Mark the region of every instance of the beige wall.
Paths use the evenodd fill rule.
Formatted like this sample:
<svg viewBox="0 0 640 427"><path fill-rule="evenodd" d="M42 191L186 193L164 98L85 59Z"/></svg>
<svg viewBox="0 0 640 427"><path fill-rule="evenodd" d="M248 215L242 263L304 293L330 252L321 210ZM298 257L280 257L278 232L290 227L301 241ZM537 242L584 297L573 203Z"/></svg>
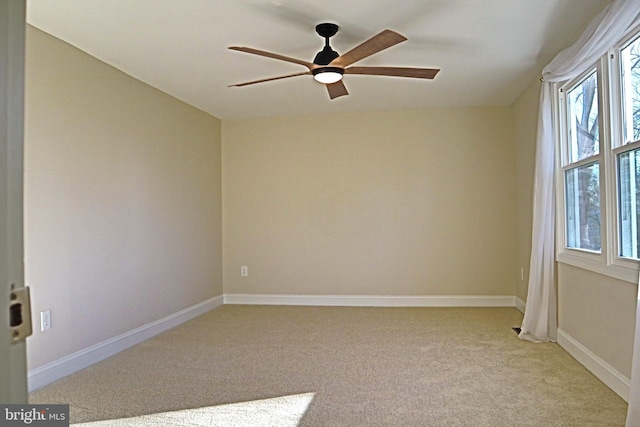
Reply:
<svg viewBox="0 0 640 427"><path fill-rule="evenodd" d="M628 378L631 376L631 362L633 347L637 285L608 277L564 264L558 264L558 310L559 328L569 335Z"/></svg>
<svg viewBox="0 0 640 427"><path fill-rule="evenodd" d="M510 108L485 107L237 120L224 120L223 125L223 202L224 278L225 294L370 295L513 295L516 258L514 149ZM239 277L242 264L249 267L249 277Z"/></svg>
<svg viewBox="0 0 640 427"><path fill-rule="evenodd" d="M38 322L40 310L51 309L53 328L43 334L37 329L29 342L29 369L34 368L159 319L222 293L221 248L220 121L132 78L72 47L30 27L27 36L25 164L26 281L32 289L34 319Z"/></svg>
<svg viewBox="0 0 640 427"><path fill-rule="evenodd" d="M538 79L534 79L527 87L512 106L513 112L514 141L515 147L516 204L517 220L517 272L515 296L523 301L527 299L529 269L531 249L532 217L533 205L533 189L538 112L541 83Z"/></svg>

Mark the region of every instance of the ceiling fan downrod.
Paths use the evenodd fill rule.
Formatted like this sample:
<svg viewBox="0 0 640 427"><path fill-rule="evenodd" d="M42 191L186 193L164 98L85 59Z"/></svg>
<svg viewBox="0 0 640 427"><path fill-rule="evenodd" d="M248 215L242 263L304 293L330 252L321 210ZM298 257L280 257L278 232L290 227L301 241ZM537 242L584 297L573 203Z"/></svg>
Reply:
<svg viewBox="0 0 640 427"><path fill-rule="evenodd" d="M325 39L325 44L324 49L317 53L314 59L314 64L326 66L340 55L330 47L329 41L332 36L336 34L339 28L338 25L331 23L321 23L316 26L316 31L319 35Z"/></svg>

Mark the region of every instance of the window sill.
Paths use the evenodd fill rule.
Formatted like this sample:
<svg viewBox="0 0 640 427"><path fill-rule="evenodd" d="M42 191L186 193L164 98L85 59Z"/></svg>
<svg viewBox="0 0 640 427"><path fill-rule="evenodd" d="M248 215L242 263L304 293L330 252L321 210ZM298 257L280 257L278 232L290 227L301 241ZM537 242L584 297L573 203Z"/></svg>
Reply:
<svg viewBox="0 0 640 427"><path fill-rule="evenodd" d="M556 258L557 262L577 267L603 275L638 285L638 273L640 265L637 261L622 261L619 265L614 263L608 264L602 261L603 255L596 255L577 253L573 253L566 251L558 254ZM624 262L625 265L620 265Z"/></svg>

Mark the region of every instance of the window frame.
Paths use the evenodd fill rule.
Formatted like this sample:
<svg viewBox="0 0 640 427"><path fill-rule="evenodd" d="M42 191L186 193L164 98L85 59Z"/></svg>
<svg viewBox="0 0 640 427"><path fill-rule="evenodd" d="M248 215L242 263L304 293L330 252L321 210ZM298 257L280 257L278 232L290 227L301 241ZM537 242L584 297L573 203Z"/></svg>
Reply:
<svg viewBox="0 0 640 427"><path fill-rule="evenodd" d="M556 239L556 258L558 262L571 265L629 282L637 283L640 266L640 258L630 258L621 256L620 237L620 197L618 185L618 157L621 153L630 152L640 147L640 140L625 144L623 139L621 63L620 51L640 36L640 20L631 26L626 35L595 63L574 79L554 84L553 109L554 113L556 144ZM595 251L567 246L566 189L566 171L595 162L595 158L599 163L600 191L600 213L601 251ZM599 119L599 152L597 156L593 156L571 163L569 155L570 146L567 117L568 113L567 102L567 93L595 70L597 74Z"/></svg>
<svg viewBox="0 0 640 427"><path fill-rule="evenodd" d="M605 157L606 147L602 130L603 122L603 101L602 96L604 79L602 78L603 67L600 60L576 77L570 80L554 85L554 108L556 123L557 155L558 163L556 180L557 184L557 222L559 226L556 231L557 261L593 270L601 266L608 250L607 243L608 230L601 224L607 224L607 214L603 200L606 195L606 190L603 185L606 180L605 176L607 169L602 166L606 161ZM600 199L601 247L600 251L596 251L568 246L566 195L566 172L595 162L599 163L600 175ZM568 93L594 72L596 73L598 92L598 117L600 129L599 136L599 150L598 154L571 162L571 142L569 134L569 122Z"/></svg>

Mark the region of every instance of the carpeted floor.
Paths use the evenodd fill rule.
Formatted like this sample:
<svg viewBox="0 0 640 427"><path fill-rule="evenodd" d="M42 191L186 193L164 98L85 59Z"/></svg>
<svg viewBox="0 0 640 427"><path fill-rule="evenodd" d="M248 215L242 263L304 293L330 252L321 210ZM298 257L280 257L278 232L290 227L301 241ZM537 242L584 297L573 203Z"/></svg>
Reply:
<svg viewBox="0 0 640 427"><path fill-rule="evenodd" d="M313 397L299 423L305 426L623 426L628 405L556 344L535 344L518 340L512 327L520 325L523 316L514 308L378 308L250 306L226 305L82 371L33 392L30 397L31 403L70 403L72 423L120 418L312 393ZM245 425L239 412L237 422L223 425Z"/></svg>

